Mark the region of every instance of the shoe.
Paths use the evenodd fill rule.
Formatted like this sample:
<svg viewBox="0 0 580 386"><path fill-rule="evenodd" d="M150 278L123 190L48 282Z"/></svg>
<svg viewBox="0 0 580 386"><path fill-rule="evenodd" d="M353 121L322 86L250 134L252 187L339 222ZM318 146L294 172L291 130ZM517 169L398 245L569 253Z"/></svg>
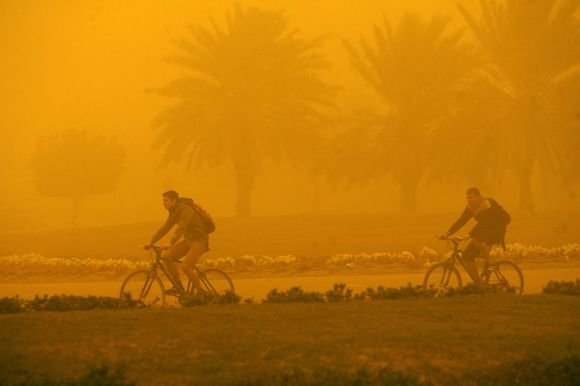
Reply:
<svg viewBox="0 0 580 386"><path fill-rule="evenodd" d="M165 290L165 294L171 296L178 296L182 294L183 292L183 291L176 287L172 287L172 288Z"/></svg>

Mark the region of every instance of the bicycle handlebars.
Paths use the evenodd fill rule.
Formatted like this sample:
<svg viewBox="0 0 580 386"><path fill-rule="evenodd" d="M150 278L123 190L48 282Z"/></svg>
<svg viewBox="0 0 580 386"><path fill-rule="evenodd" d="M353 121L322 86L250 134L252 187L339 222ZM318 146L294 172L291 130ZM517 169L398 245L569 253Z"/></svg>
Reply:
<svg viewBox="0 0 580 386"><path fill-rule="evenodd" d="M457 244L463 241L469 240L472 237L465 235L467 236L455 236L439 235L438 238L440 240L446 241L450 241L456 244Z"/></svg>
<svg viewBox="0 0 580 386"><path fill-rule="evenodd" d="M161 252L170 248L169 246L148 245L145 245L144 247L143 245L143 249L148 250L152 250L158 254L162 253Z"/></svg>

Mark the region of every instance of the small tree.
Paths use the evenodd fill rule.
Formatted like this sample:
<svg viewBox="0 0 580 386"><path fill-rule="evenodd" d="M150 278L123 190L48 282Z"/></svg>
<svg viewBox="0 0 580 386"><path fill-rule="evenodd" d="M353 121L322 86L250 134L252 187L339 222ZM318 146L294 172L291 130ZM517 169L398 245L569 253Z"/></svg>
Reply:
<svg viewBox="0 0 580 386"><path fill-rule="evenodd" d="M121 174L121 167L125 156L124 149L114 142L99 136L92 138L82 131L72 129L64 132L59 136L46 137L41 139L31 165L36 177L36 188L40 194L50 197L64 197L71 200L73 209L72 220L73 227L77 227L77 218L79 201L86 196L105 193L112 191Z"/></svg>

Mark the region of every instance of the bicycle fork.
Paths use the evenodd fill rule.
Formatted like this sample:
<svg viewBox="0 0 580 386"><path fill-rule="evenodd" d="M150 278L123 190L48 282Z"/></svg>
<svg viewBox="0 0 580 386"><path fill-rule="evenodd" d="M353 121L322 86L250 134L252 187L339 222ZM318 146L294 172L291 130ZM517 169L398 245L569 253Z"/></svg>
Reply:
<svg viewBox="0 0 580 386"><path fill-rule="evenodd" d="M147 296L155 280L155 275L152 273L150 273L147 278L142 289L141 288L140 299L141 299Z"/></svg>

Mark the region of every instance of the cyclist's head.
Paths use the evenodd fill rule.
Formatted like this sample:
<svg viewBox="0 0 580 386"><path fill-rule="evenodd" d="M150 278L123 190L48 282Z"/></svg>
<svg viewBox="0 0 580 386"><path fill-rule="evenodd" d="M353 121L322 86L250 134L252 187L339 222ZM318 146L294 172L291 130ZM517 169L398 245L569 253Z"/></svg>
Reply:
<svg viewBox="0 0 580 386"><path fill-rule="evenodd" d="M171 190L166 192L162 195L163 199L163 203L164 207L168 210L173 207L178 200L179 198L179 194L175 191Z"/></svg>
<svg viewBox="0 0 580 386"><path fill-rule="evenodd" d="M480 191L477 187L470 187L466 192L466 198L469 206L477 206L477 205L480 201L482 197Z"/></svg>

